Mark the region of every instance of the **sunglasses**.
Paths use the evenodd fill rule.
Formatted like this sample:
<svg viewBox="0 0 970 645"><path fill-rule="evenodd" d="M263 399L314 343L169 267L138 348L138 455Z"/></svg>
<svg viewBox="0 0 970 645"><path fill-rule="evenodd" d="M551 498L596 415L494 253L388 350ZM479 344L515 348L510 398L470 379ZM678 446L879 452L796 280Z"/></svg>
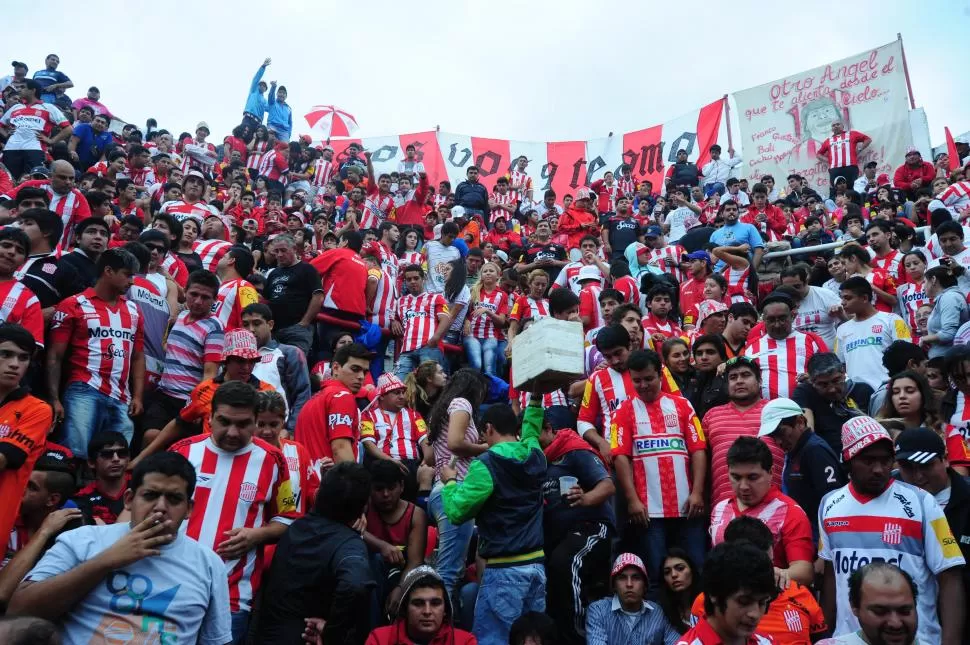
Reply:
<svg viewBox="0 0 970 645"><path fill-rule="evenodd" d="M166 247L159 245L151 244L153 245L144 245L151 251L158 252L159 254L163 254L167 253Z"/></svg>
<svg viewBox="0 0 970 645"><path fill-rule="evenodd" d="M731 358L726 361L726 366L731 366L737 364L742 364L751 366L760 369L760 367L757 360L753 358L746 356L736 356ZM717 312L720 313L725 313L723 312Z"/></svg>
<svg viewBox="0 0 970 645"><path fill-rule="evenodd" d="M103 449L99 451L98 456L103 459L112 459L116 454L119 459L126 459L129 457L130 453L129 449L125 448L118 448L116 449Z"/></svg>

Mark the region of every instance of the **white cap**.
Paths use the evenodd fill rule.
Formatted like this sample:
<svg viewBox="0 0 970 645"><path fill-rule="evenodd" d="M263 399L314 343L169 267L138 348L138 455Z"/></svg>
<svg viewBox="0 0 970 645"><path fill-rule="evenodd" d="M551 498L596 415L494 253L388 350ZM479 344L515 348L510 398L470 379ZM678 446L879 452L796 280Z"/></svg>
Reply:
<svg viewBox="0 0 970 645"><path fill-rule="evenodd" d="M441 229L442 231L443 224L436 224L433 230L433 239L436 240L440 240L441 238Z"/></svg>
<svg viewBox="0 0 970 645"><path fill-rule="evenodd" d="M770 401L762 410L761 417L761 425L758 434L759 437L765 437L770 435L776 431L781 421L788 418L804 414L802 407L794 401L788 398L779 398Z"/></svg>
<svg viewBox="0 0 970 645"><path fill-rule="evenodd" d="M465 208L459 205L456 205L451 210L451 218L460 218L465 217L466 213Z"/></svg>
<svg viewBox="0 0 970 645"><path fill-rule="evenodd" d="M581 283L587 280L595 280L601 283L602 279L602 275L598 267L594 265L586 265L581 268L578 274L577 281Z"/></svg>

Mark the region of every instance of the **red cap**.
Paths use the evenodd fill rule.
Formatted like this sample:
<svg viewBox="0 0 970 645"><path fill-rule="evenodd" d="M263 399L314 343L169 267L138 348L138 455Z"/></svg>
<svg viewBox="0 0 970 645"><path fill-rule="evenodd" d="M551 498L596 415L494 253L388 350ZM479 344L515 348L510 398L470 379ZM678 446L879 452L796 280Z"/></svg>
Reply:
<svg viewBox="0 0 970 645"><path fill-rule="evenodd" d="M362 246L360 253L360 257L365 257L370 256L381 260L381 252L379 247L377 243L372 241L367 243Z"/></svg>
<svg viewBox="0 0 970 645"><path fill-rule="evenodd" d="M611 577L615 576L628 567L632 567L636 568L646 577L648 575L643 562L641 558L634 554L630 553L622 553L615 559L611 572Z"/></svg>
<svg viewBox="0 0 970 645"><path fill-rule="evenodd" d="M876 181L877 186L892 185L888 174L884 173L877 176Z"/></svg>

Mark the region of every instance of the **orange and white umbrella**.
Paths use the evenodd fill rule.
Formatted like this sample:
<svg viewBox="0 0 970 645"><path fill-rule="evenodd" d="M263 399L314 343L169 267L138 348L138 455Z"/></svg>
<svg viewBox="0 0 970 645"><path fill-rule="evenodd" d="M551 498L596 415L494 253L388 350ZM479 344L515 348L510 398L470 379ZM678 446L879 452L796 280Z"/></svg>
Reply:
<svg viewBox="0 0 970 645"><path fill-rule="evenodd" d="M305 114L305 119L311 128L322 133L322 138L327 139L334 137L348 137L358 130L358 125L354 116L345 111L339 109L332 105L318 105L312 107L309 113Z"/></svg>

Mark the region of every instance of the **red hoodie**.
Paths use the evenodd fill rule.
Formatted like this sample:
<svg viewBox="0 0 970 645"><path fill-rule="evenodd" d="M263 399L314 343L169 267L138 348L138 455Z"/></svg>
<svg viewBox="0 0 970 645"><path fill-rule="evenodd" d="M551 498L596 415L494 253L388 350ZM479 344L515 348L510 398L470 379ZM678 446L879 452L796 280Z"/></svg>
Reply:
<svg viewBox="0 0 970 645"><path fill-rule="evenodd" d="M909 166L905 163L896 169L893 180L893 184L896 189L904 191L908 191L913 190L912 182L917 179L922 179L922 187L929 187L936 175L936 171L933 165L929 162L923 161L921 165L915 168Z"/></svg>
<svg viewBox="0 0 970 645"><path fill-rule="evenodd" d="M760 211L752 204L748 208L744 215L741 216L740 221L754 225L758 230L764 234L768 234L769 229L779 238L784 235L788 226L788 222L782 209L776 206L767 203L763 212L767 217L767 222L758 222L755 218Z"/></svg>
<svg viewBox="0 0 970 645"><path fill-rule="evenodd" d="M367 638L365 645L412 645L416 642L407 635L406 619L399 618L393 624L374 629ZM445 622L431 640L427 641L427 645L474 645L478 640L469 632L456 628Z"/></svg>
<svg viewBox="0 0 970 645"><path fill-rule="evenodd" d="M567 236L567 251L575 248L579 248L581 239L587 235L598 235L599 231L599 227L597 219L593 214L585 210L579 209L571 205L569 209L560 217L559 223L558 232Z"/></svg>
<svg viewBox="0 0 970 645"><path fill-rule="evenodd" d="M431 208L425 204L429 187L427 176L421 176L411 199L395 209L395 221L400 226L407 226L424 227L425 223L425 215Z"/></svg>

